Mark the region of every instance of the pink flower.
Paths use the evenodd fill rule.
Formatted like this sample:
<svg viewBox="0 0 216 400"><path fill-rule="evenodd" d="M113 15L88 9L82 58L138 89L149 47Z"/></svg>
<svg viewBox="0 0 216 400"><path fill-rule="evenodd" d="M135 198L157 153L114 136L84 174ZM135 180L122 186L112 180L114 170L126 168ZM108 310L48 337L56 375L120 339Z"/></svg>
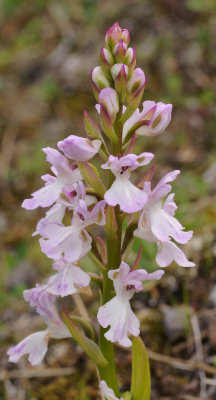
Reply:
<svg viewBox="0 0 216 400"><path fill-rule="evenodd" d="M111 155L106 163L101 166L104 169L109 169L112 171L116 178L109 190L105 194L104 198L109 205L113 206L120 205L121 210L128 213L132 213L141 210L146 202L148 198L145 192L139 189L129 181L130 176L130 172L136 169L140 166L146 165L150 163L154 156L152 153L143 153L138 156L134 154L129 154L120 158Z"/></svg>
<svg viewBox="0 0 216 400"><path fill-rule="evenodd" d="M91 205L97 201L96 197L90 195L86 195L85 187L82 181L77 182L79 183L72 185L66 187L62 192L64 196L59 198L54 206L46 212L46 216L40 220L37 225L36 230L33 234L33 236L39 234L43 237L46 237L45 229L48 224L53 223L60 225L62 224L62 221L65 215L65 210L71 211L77 208L80 200L85 200L87 206Z"/></svg>
<svg viewBox="0 0 216 400"><path fill-rule="evenodd" d="M171 242L171 238L178 242L183 244L188 242L192 236L193 232L191 231L185 232L183 227L178 220L174 217L177 207L174 201L174 194L169 194L164 203L161 201L172 189L170 184L176 177L181 172L177 170L167 174L161 179L153 190L151 190L151 183L147 181L144 185L144 190L148 197L148 201L145 206L144 209L139 218L138 228L134 231L134 235L147 241L157 243L158 249L156 260L160 267L166 267L174 260L180 265L186 267L194 266L194 263L188 261L181 249L175 244Z"/></svg>
<svg viewBox="0 0 216 400"><path fill-rule="evenodd" d="M41 250L49 257L55 260L60 260L61 256L64 256L65 261L72 262L78 260L90 251L91 247L92 238L84 228L95 223L99 225L104 225L105 221L104 209L105 205L105 201L98 202L91 211L88 211L87 206L84 200L80 200L73 217L71 226L60 225L51 223L44 227L44 236L48 239L40 239Z"/></svg>
<svg viewBox="0 0 216 400"><path fill-rule="evenodd" d="M23 207L29 210L34 209L40 206L43 207L47 207L53 204L59 197L64 187L65 187L83 179L78 168L76 164L72 164L60 153L56 150L48 147L43 149L47 156L46 160L52 164L52 168L51 169L55 176L52 176L48 174L43 176L42 179L45 180L45 186L32 194L32 198L23 201L22 206Z"/></svg>
<svg viewBox="0 0 216 400"><path fill-rule="evenodd" d="M80 267L73 263L68 263L61 259L53 264L53 268L57 270L58 273L50 277L47 283L48 287L48 292L56 296L60 295L62 297L68 296L73 294L77 292L78 288L80 288L88 286L90 282L90 278L88 274L83 271Z"/></svg>
<svg viewBox="0 0 216 400"><path fill-rule="evenodd" d="M145 136L154 136L158 135L164 131L170 123L171 119L172 105L170 104L165 104L161 102L157 103L153 101L145 101L143 104L143 110L140 112L138 108L132 115L125 123L123 127L123 141L124 141L129 131L133 126L139 122L144 121L149 119L149 113L154 113L150 120L150 123L142 125L142 126L137 128L135 132L136 135Z"/></svg>
<svg viewBox="0 0 216 400"><path fill-rule="evenodd" d="M92 158L96 154L97 154L102 142L99 140L93 140L91 141L90 139L77 136L73 135L71 135L62 141L59 141L57 145L59 149L63 152L65 156L75 161L87 161Z"/></svg>
<svg viewBox="0 0 216 400"><path fill-rule="evenodd" d="M169 265L172 261L174 261L179 265L185 267L191 267L195 266L195 263L189 261L181 249L174 243L170 241L166 242L159 242L158 245L158 250L157 254L156 259L157 264L161 267L165 267Z"/></svg>
<svg viewBox="0 0 216 400"><path fill-rule="evenodd" d="M163 276L163 271L159 270L149 274L145 270L141 269L130 272L130 266L123 261L118 269L109 271L108 274L109 278L113 280L116 296L99 308L97 317L99 322L102 327L106 328L110 325L110 329L105 334L106 339L112 342L119 342L122 346L127 347L131 346L132 343L127 334L129 333L134 336L138 336L140 331L140 324L138 319L131 309L130 304L130 300L133 296L135 292L142 291L143 287L141 281L159 279Z"/></svg>
<svg viewBox="0 0 216 400"><path fill-rule="evenodd" d="M53 303L56 297L47 293L46 289L46 285L40 286L39 285L35 288L24 292L24 296L27 301L30 301L31 306L36 307L37 312L43 317L48 326L46 330L37 332L32 334L28 336L18 344L8 350L9 360L11 362L17 363L22 356L29 353L29 360L32 365L37 365L41 363L47 351L49 338L53 338L58 339L72 337L66 326L61 320L59 316L56 308Z"/></svg>
<svg viewBox="0 0 216 400"><path fill-rule="evenodd" d="M172 238L178 242L183 244L188 242L191 238L193 233L192 231L186 232L185 233L184 228L180 223L174 216L175 211L177 207L173 200L174 196L173 194L169 196L164 204L162 202L162 198L171 190L171 186L167 183L174 180L180 171L177 170L167 174L163 177L151 192L151 183L147 181L144 185L144 191L148 197L148 202L145 207L142 216L145 220L148 227L149 226L153 234L159 241L166 242Z"/></svg>

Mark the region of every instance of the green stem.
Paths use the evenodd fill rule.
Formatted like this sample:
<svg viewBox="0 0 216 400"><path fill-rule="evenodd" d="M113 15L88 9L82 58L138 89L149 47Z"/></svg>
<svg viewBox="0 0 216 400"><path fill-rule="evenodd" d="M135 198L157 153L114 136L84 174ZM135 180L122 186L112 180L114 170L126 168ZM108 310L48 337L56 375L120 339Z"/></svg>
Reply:
<svg viewBox="0 0 216 400"><path fill-rule="evenodd" d="M108 257L107 270L104 274L104 279L102 299L103 304L107 303L113 296L113 282L108 277L108 271L111 269L118 269L121 261L121 237L122 227L120 222L119 224L119 207L116 207L116 212L117 232L118 239L116 240L115 238L107 236L106 240L107 244L107 255ZM119 396L119 390L117 377L116 372L114 354L114 346L112 342L106 340L104 335L107 330L100 326L100 347L103 354L108 362L108 367L104 367L100 369L101 378L105 380L108 386L112 388L117 396Z"/></svg>
<svg viewBox="0 0 216 400"><path fill-rule="evenodd" d="M118 269L120 265L121 261L121 249L122 227L122 222L120 218L120 210L119 206L115 207L116 229L117 227L115 234L107 233L106 237L107 251L107 269L103 274L104 278L103 287L102 300L102 304L104 304L111 300L113 296L113 282L108 277L108 271L111 269ZM120 396L117 376L116 371L114 355L114 346L112 342L106 340L104 335L107 330L100 326L100 348L104 356L108 362L108 367L104 367L100 368L100 375L101 379L105 380L108 386L114 390L116 396ZM119 112L116 119L114 127L116 132L118 136L118 143L112 145L112 154L116 155L122 152L122 125L119 121L122 114L122 105L121 103ZM109 185L110 187L115 178L110 170L109 179ZM110 230L108 228L107 232Z"/></svg>

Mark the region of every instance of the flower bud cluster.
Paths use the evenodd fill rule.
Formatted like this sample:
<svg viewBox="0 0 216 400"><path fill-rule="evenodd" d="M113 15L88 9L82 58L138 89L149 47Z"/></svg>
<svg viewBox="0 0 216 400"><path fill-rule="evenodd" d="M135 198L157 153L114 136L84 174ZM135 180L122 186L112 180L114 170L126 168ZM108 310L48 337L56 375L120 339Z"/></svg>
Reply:
<svg viewBox="0 0 216 400"><path fill-rule="evenodd" d="M95 96L97 100L100 92L102 89L110 87L115 89L119 95L121 101L124 101L126 97L128 102L137 95L139 91L143 91L146 82L144 74L141 69L135 69L136 63L136 51L135 47L129 47L130 39L129 33L127 29L121 29L117 21L111 28L109 28L105 36L105 45L102 47L100 55L100 66L94 68L92 72L92 83Z"/></svg>

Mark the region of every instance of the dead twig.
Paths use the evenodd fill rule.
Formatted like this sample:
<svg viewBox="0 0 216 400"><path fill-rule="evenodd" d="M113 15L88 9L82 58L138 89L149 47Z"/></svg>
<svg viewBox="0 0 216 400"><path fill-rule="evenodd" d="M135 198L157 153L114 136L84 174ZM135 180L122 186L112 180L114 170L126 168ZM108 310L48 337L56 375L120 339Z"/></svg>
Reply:
<svg viewBox="0 0 216 400"><path fill-rule="evenodd" d="M185 341L178 344L173 347L172 348L172 353L175 354L176 354L185 349L194 344L194 337L191 337ZM201 332L201 339L203 339L207 337L208 335L208 329L205 329L205 330Z"/></svg>
<svg viewBox="0 0 216 400"><path fill-rule="evenodd" d="M84 303L81 297L78 293L75 293L72 297L79 312L81 317L89 321L91 321L90 317L88 313Z"/></svg>
<svg viewBox="0 0 216 400"><path fill-rule="evenodd" d="M168 356L154 352L151 350L147 350L148 355L150 360L156 361L164 363L169 364L178 369L189 371L199 370L204 371L210 374L215 375L216 373L216 368L209 365L203 362L199 361L185 360L178 358Z"/></svg>

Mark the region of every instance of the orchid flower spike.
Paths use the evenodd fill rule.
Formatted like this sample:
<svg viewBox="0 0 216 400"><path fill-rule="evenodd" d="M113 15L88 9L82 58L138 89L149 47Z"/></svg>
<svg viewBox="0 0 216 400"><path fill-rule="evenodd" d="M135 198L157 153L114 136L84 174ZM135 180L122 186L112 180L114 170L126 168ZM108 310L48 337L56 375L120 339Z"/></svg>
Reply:
<svg viewBox="0 0 216 400"><path fill-rule="evenodd" d="M104 198L109 205L114 206L119 204L121 210L128 213L132 213L141 210L146 202L147 202L148 198L145 192L139 189L133 184L129 180L130 176L130 172L135 170L140 166L146 165L150 163L154 156L152 153L143 153L138 156L134 154L129 154L125 156L119 158L111 155L106 163L101 166L104 169L110 169L116 178L108 191L106 191Z"/></svg>

